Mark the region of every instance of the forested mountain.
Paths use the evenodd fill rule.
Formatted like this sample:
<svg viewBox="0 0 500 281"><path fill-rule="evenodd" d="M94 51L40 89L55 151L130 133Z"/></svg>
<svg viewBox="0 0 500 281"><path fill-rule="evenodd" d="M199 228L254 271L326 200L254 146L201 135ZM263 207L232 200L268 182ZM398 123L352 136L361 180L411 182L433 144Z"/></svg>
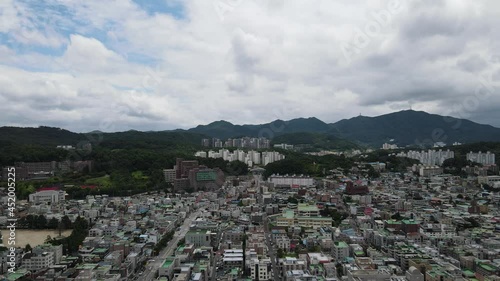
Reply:
<svg viewBox="0 0 500 281"><path fill-rule="evenodd" d="M386 142L391 142L401 146L413 145L420 146L424 145L429 146L436 142L452 143L457 142L466 143L482 141L500 141L500 129L489 125L480 124L467 120L427 113L420 111L406 110L374 117L360 116L328 124L316 118L301 118L288 121L276 120L269 123L257 125L234 125L226 121L219 121L189 129L190 132L196 132L223 139L242 136L265 137L275 137L274 143L285 142L298 144L298 139L309 138L303 142L309 144L311 139L315 139L319 142L331 142L332 136L359 144L370 146L377 148ZM297 134L282 138L277 142L276 138L291 133L318 133L301 136ZM321 138L318 134L322 134Z"/></svg>

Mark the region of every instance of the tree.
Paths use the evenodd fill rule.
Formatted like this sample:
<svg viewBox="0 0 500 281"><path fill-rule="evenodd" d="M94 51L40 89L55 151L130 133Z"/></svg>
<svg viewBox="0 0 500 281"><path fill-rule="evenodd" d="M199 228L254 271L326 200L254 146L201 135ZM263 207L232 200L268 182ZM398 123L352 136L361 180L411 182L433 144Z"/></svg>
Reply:
<svg viewBox="0 0 500 281"><path fill-rule="evenodd" d="M401 214L398 212L397 213L391 216L391 219L397 220L401 220L402 218Z"/></svg>
<svg viewBox="0 0 500 281"><path fill-rule="evenodd" d="M342 263L341 265L340 263L336 265L336 269L337 277L340 278L343 276L343 268Z"/></svg>
<svg viewBox="0 0 500 281"><path fill-rule="evenodd" d="M283 249L279 248L277 251L277 257L279 258L283 258L285 257L285 253L284 253Z"/></svg>
<svg viewBox="0 0 500 281"><path fill-rule="evenodd" d="M459 199L463 199L464 197L462 194L458 194L457 197Z"/></svg>
<svg viewBox="0 0 500 281"><path fill-rule="evenodd" d="M44 242L46 243L50 243L52 241L52 237L49 235L48 234Z"/></svg>
<svg viewBox="0 0 500 281"><path fill-rule="evenodd" d="M368 169L368 177L372 179L377 178L381 177L380 176L380 173L376 171L373 167L374 166L368 165L367 166L366 164L365 169Z"/></svg>
<svg viewBox="0 0 500 281"><path fill-rule="evenodd" d="M36 218L35 216L30 214L25 217L25 227L29 229L35 229L36 227L35 222L36 224Z"/></svg>
<svg viewBox="0 0 500 281"><path fill-rule="evenodd" d="M178 241L177 246L180 246L185 244L185 238L182 238L182 239Z"/></svg>
<svg viewBox="0 0 500 281"><path fill-rule="evenodd" d="M47 220L45 216L43 215L39 215L36 220L35 225L37 229L45 229L47 226Z"/></svg>
<svg viewBox="0 0 500 281"><path fill-rule="evenodd" d="M320 252L321 250L319 246L317 245L315 245L309 249L311 250L309 251L314 252Z"/></svg>
<svg viewBox="0 0 500 281"><path fill-rule="evenodd" d="M54 217L50 219L47 224L47 228L50 229L57 229L59 225L59 220Z"/></svg>
<svg viewBox="0 0 500 281"><path fill-rule="evenodd" d="M27 252L31 252L32 250L32 248L30 244L26 244L24 248L24 251Z"/></svg>
<svg viewBox="0 0 500 281"><path fill-rule="evenodd" d="M71 229L72 227L72 223L68 216L66 215L64 216L63 216L61 221L62 221L63 228L66 229Z"/></svg>

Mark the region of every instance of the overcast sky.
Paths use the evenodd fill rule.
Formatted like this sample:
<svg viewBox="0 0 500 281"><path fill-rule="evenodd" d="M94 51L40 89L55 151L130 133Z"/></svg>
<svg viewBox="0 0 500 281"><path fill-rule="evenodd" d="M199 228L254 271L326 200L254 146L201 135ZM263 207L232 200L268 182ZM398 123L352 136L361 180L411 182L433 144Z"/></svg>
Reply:
<svg viewBox="0 0 500 281"><path fill-rule="evenodd" d="M0 5L0 125L29 126L47 125L82 132L98 129L103 131L144 130L161 130L191 127L222 119L238 124L266 123L273 120L315 116L327 123L360 115L373 116L411 108L438 114L465 118L500 127L500 1L440 0L399 1L395 0L345 1L323 0L117 0L1 0Z"/></svg>

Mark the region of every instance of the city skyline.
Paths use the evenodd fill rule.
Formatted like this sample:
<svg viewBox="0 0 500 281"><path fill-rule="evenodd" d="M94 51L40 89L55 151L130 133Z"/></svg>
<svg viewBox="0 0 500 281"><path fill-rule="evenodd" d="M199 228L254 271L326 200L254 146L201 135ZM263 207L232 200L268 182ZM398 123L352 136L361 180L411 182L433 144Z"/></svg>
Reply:
<svg viewBox="0 0 500 281"><path fill-rule="evenodd" d="M500 69L499 37L497 32L499 3L492 1L386 1L354 2L261 0L247 1L158 1L130 0L110 3L94 0L83 3L51 0L34 5L28 2L8 0L1 3L0 48L0 69L2 73L0 100L1 126L53 126L80 132L90 131L165 130L192 127L218 120L226 120L235 124L258 124L278 119L287 120L299 117L314 116L326 122L332 122L360 115L375 116L410 108L431 113L469 119L479 123L500 126L496 110L500 104L498 92Z"/></svg>

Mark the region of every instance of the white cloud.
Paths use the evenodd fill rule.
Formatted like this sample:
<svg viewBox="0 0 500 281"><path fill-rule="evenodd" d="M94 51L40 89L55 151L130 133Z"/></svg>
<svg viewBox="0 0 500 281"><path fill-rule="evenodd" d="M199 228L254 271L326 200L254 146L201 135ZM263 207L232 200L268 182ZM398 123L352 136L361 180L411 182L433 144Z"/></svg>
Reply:
<svg viewBox="0 0 500 281"><path fill-rule="evenodd" d="M261 123L279 119L314 116L328 122L358 115L377 115L411 107L436 113L449 113L447 105L472 95L479 82L478 77L500 69L491 58L500 57L498 29L500 8L496 1L399 1L406 7L394 13L374 33L372 28L395 0L337 2L324 0L307 1L263 0L238 1L212 0L207 1L193 0L182 1L185 17L180 19L168 14L148 14L130 0L109 1L91 0L86 1L52 0L39 5L18 3L8 0L0 3L0 13L5 21L0 30L8 38L0 44L0 111L8 112L0 117L4 125L55 125L79 131L140 129L138 130L185 128L222 119L237 123ZM478 122L495 122L486 112L500 105L499 95L492 95L487 101L481 100L476 109L466 113ZM366 46L358 45L349 62L341 47L363 37L368 40ZM222 16L213 6L222 3L227 8Z"/></svg>

